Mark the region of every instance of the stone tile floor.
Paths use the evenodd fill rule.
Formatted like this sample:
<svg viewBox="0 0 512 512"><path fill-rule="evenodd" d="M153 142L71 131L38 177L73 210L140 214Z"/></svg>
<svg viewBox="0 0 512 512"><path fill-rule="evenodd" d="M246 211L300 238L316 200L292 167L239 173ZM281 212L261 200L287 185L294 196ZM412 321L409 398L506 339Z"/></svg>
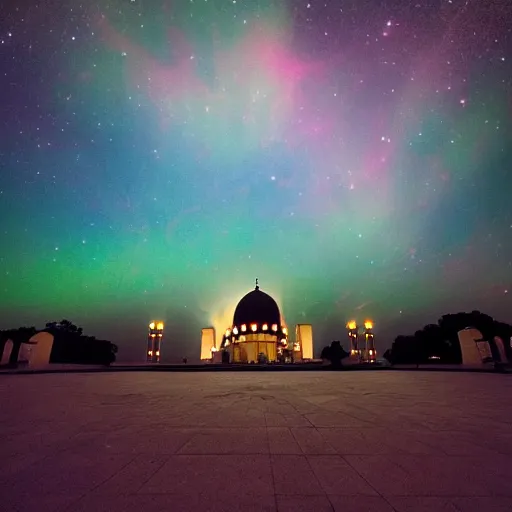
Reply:
<svg viewBox="0 0 512 512"><path fill-rule="evenodd" d="M429 512L512 511L512 377L488 374L381 371L357 372L318 372L182 373L150 372L22 375L0 376L0 511L56 511L140 512L174 511L258 511Z"/></svg>

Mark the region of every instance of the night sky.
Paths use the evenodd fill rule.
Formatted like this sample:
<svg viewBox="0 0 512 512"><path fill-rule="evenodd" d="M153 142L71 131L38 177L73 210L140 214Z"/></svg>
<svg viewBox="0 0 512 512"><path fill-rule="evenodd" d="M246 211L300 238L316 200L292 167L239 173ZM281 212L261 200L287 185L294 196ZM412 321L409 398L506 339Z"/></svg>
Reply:
<svg viewBox="0 0 512 512"><path fill-rule="evenodd" d="M446 313L478 309L504 321L512 321L512 5L509 0L328 1L242 0L174 0L48 1L6 0L0 9L0 328L36 325L67 318L84 327L84 332L119 344L119 360L144 360L147 323L155 318L167 322L163 361L185 356L199 358L200 328L214 324L220 336L229 325L236 302L254 287L254 279L279 302L287 324L313 323L317 350L333 339L345 339L345 321L373 319L381 353L397 334L412 332Z"/></svg>

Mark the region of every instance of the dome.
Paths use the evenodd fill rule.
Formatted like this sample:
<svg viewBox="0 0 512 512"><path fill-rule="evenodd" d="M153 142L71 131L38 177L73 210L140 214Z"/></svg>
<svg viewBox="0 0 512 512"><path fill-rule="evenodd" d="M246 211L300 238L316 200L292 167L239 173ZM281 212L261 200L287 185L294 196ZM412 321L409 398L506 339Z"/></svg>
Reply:
<svg viewBox="0 0 512 512"><path fill-rule="evenodd" d="M256 285L256 289L245 295L238 304L235 310L233 322L233 326L240 326L244 324L249 325L253 323L261 325L261 324L276 325L281 326L281 317L278 305L274 299L269 295L263 292Z"/></svg>

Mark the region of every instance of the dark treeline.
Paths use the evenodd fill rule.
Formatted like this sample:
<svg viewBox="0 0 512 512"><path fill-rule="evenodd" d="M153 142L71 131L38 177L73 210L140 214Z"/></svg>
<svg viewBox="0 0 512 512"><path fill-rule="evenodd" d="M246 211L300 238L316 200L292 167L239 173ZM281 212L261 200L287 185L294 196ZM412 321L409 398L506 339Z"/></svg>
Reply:
<svg viewBox="0 0 512 512"><path fill-rule="evenodd" d="M13 348L10 358L10 364L16 364L23 343L29 343L30 338L39 332L48 332L55 338L50 356L50 363L71 364L94 364L109 365L115 361L118 347L109 341L97 339L93 336L85 336L82 329L66 319L59 322L48 322L44 329L39 330L34 327L23 327L0 331L0 353L2 352L6 341L10 339L13 343Z"/></svg>
<svg viewBox="0 0 512 512"><path fill-rule="evenodd" d="M391 347L384 353L384 357L392 364L418 364L433 363L460 364L462 360L460 345L458 339L458 332L468 327L478 329L482 334L483 340L488 340L494 357L499 360L498 350L494 341L495 336L503 339L509 360L511 360L512 352L509 341L512 335L512 326L495 320L490 316L478 311L468 313L447 314L441 317L437 324L430 324L410 335L398 335Z"/></svg>

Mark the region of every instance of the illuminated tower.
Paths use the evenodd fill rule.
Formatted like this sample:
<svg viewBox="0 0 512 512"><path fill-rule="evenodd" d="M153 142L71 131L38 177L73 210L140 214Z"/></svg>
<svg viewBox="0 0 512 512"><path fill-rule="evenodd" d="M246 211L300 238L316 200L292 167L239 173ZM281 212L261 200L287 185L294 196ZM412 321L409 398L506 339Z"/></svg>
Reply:
<svg viewBox="0 0 512 512"><path fill-rule="evenodd" d="M202 361L211 361L213 356L213 352L216 351L216 334L214 328L202 328L201 347L201 355L200 357Z"/></svg>
<svg viewBox="0 0 512 512"><path fill-rule="evenodd" d="M350 356L355 359L359 359L361 355L361 351L358 345L358 329L356 321L353 320L348 322L346 326L349 338Z"/></svg>
<svg viewBox="0 0 512 512"><path fill-rule="evenodd" d="M371 363L375 362L377 354L375 348L374 335L372 331L373 329L373 321L367 320L364 324L365 346L365 351L364 360Z"/></svg>
<svg viewBox="0 0 512 512"><path fill-rule="evenodd" d="M152 322L149 324L149 328L147 344L146 361L152 363L156 363L160 362L161 348L161 344L163 336L163 332L164 326L163 322Z"/></svg>
<svg viewBox="0 0 512 512"><path fill-rule="evenodd" d="M312 360L314 358L313 341L312 325L308 324L298 324L296 327L296 340L294 348L294 351L298 352L299 356L302 361Z"/></svg>

